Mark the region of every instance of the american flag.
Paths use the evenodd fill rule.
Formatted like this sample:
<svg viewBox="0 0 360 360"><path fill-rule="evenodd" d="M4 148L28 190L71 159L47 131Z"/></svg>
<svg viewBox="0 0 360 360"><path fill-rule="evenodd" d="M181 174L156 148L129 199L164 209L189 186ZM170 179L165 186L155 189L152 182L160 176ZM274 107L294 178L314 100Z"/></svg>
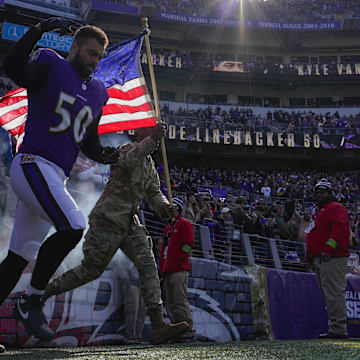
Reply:
<svg viewBox="0 0 360 360"><path fill-rule="evenodd" d="M94 73L94 77L102 81L107 89L109 95L109 99L107 103L103 108L103 114L99 124L98 130L99 134L139 128L144 127L155 126L156 122L153 106L151 102L143 75L140 62L140 51L145 31L140 34L122 43L111 46L106 52L104 57L99 63ZM25 88L19 88L9 92L0 99L0 125L12 135L17 141L17 151L20 146L24 135L27 112L27 93Z"/></svg>

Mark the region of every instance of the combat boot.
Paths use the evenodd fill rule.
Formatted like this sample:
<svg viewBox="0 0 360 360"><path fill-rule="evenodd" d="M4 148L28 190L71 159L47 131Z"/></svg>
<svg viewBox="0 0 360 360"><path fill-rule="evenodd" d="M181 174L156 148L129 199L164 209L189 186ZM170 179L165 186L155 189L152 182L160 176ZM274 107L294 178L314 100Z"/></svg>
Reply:
<svg viewBox="0 0 360 360"><path fill-rule="evenodd" d="M155 306L148 309L148 314L150 318L152 330L151 329L150 344L155 345L166 343L174 337L177 337L186 332L189 328L188 322L182 322L175 324L168 323L164 320L162 311L162 307L160 306Z"/></svg>

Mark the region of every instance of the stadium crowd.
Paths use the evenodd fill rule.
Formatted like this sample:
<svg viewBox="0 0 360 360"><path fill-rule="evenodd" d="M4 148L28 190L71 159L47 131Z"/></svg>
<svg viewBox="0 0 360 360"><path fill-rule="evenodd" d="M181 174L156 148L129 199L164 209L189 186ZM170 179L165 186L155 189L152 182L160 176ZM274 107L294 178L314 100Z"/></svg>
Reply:
<svg viewBox="0 0 360 360"><path fill-rule="evenodd" d="M335 198L346 206L350 213L354 233L358 231L360 237L360 173L356 172L323 173L311 171L300 172L296 171L268 171L216 169L201 167L186 168L175 164L170 167L171 188L173 196L181 198L185 203L183 215L195 223L206 224L216 221L223 222L224 209L231 208L231 218L236 226L243 226L246 233L272 237L279 232L282 239L299 240L298 230L300 219L305 214L312 215L314 208L313 190L316 183L320 178L325 177L333 184L333 191ZM96 197L103 189L109 178L109 167L97 164L80 154L78 158L68 183L68 187L80 204L86 198ZM158 170L161 180L163 193L167 193L163 167L159 166ZM289 225L285 225L279 218L288 216ZM239 204L244 213L239 216Z"/></svg>
<svg viewBox="0 0 360 360"><path fill-rule="evenodd" d="M221 261L238 263L241 250L239 239L240 233L250 234L254 255L257 262L266 266L270 255L266 238L275 238L281 260L289 258L296 263L304 260L303 245L306 239L305 229L315 216L314 186L319 179L325 177L332 183L334 196L336 200L344 204L349 211L352 234L352 250L360 251L360 172L352 172L327 173L311 171L265 171L204 168L198 166L188 167L172 164L170 168L171 191L173 196L182 199L184 203L183 216L193 223L208 226L215 258ZM67 187L81 207L91 209L109 179L109 167L95 163L80 154L74 167ZM158 168L163 193L167 194L166 184L163 167ZM9 214L4 213L6 203L1 205L4 224L9 223ZM0 190L0 199L6 202L3 186ZM153 212L146 202L142 205L144 210ZM3 166L2 177L8 172Z"/></svg>
<svg viewBox="0 0 360 360"><path fill-rule="evenodd" d="M183 199L185 204L183 214L189 220L209 227L211 240L215 257L219 260L227 262L239 263L241 255L240 233L250 234L250 239L256 262L265 266L269 265L270 250L267 238L275 239L281 261L288 261L295 263L303 262L305 257L303 245L306 241L306 229L315 217L316 209L314 194L314 186L320 178L326 176L333 185L333 194L336 200L344 204L349 211L351 231L351 249L360 252L360 195L359 190L360 176L358 172L347 173L343 172L328 174L313 171L297 172L289 170L285 171L242 171L195 167L189 168L173 165L170 170L171 187L173 195ZM163 183L165 193L165 183Z"/></svg>
<svg viewBox="0 0 360 360"><path fill-rule="evenodd" d="M246 0L242 1L242 7L238 0L232 0L225 2L221 0L206 0L202 1L188 0L162 0L158 1L152 0L109 0L112 2L136 6L151 5L162 11L170 13L183 14L194 16L221 18L238 18L242 16L249 19L276 21L302 22L311 21L325 21L346 18L360 17L360 4L345 0L322 0L318 1L308 0Z"/></svg>
<svg viewBox="0 0 360 360"><path fill-rule="evenodd" d="M37 0L37 2L42 3L44 3L44 5L48 5L58 7L68 8L70 8L68 7L77 9L80 8L81 4L81 0Z"/></svg>
<svg viewBox="0 0 360 360"><path fill-rule="evenodd" d="M265 1L261 0L257 0L256 3L253 7L257 15L262 14L262 19L274 21L289 21L293 22L300 21L313 21L334 20L344 18L350 18L359 17L360 11L360 4L345 0L322 0L318 1L308 0L269 0Z"/></svg>
<svg viewBox="0 0 360 360"><path fill-rule="evenodd" d="M52 5L62 7L70 6L70 1L68 0L41 0L37 2L44 3L46 5Z"/></svg>
<svg viewBox="0 0 360 360"><path fill-rule="evenodd" d="M327 177L333 185L334 198L344 204L349 211L352 234L352 250L360 251L360 173L354 172L323 173L312 171L299 172L290 170L282 171L268 171L216 169L201 167L185 167L173 164L170 168L170 178L172 195L184 200L183 216L193 223L208 226L215 258L221 261L239 263L241 248L239 237L240 232L249 234L255 258L258 264L269 265L270 252L266 238L276 238L279 254L282 261L287 259L295 263L303 262L305 254L302 245L306 240L305 229L314 218L316 209L314 198L314 186L320 178ZM84 199L101 192L109 176L109 169L94 163L84 157L79 157L68 186L78 202L83 203ZM166 184L163 167L158 168L163 193L167 194ZM146 202L142 205L145 211L153 212Z"/></svg>
<svg viewBox="0 0 360 360"><path fill-rule="evenodd" d="M360 134L360 113L348 116L340 116L338 111L317 114L309 110L297 111L287 111L281 109L267 112L266 117L260 115L256 115L251 108L247 108L231 107L228 111L218 106L209 106L204 108L192 109L186 109L180 106L177 110L169 110L168 104L164 104L161 110L162 115L170 125L175 125L189 127L203 127L215 129L220 129L244 131L277 131L295 133L345 134Z"/></svg>
<svg viewBox="0 0 360 360"><path fill-rule="evenodd" d="M328 21L345 18L354 18L360 16L360 4L345 0L323 0L319 1L307 0L243 0L241 8L239 0L230 0L225 3L223 0L205 0L201 1L189 0L103 0L106 2L140 7L144 5L155 7L158 10L170 13L204 17L234 19L239 19L240 15L248 19L271 21L284 21L295 22L318 21ZM38 0L38 2L47 5L62 7L69 7L77 9L81 6L81 1L77 0Z"/></svg>

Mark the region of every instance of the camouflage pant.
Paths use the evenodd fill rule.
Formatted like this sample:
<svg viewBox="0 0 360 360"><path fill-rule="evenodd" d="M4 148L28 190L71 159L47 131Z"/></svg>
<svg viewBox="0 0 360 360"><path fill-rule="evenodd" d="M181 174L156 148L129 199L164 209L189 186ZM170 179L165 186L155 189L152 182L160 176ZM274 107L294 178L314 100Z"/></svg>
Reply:
<svg viewBox="0 0 360 360"><path fill-rule="evenodd" d="M130 226L129 231L124 231L124 228L97 216L90 219L90 227L85 236L85 240L83 246L84 259L80 265L64 273L48 285L43 296L45 300L51 296L66 292L92 281L99 277L104 271L118 249L120 248L124 253L135 265L139 273L139 285L146 307L157 306L162 303L160 285L157 269L152 249L152 242L145 229L140 223L133 222Z"/></svg>

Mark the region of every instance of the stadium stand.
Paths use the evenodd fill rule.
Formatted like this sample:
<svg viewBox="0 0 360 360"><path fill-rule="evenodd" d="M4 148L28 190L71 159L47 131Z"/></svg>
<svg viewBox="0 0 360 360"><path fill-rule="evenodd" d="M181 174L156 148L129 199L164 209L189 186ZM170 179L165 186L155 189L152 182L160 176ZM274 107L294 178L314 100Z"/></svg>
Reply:
<svg viewBox="0 0 360 360"><path fill-rule="evenodd" d="M323 111L320 106L317 111L310 109L297 110L270 107L281 105L262 94L257 92L255 96L245 97L239 96L235 102L230 100L228 96L218 97L203 93L197 99L187 96L187 103L172 103L162 102L161 115L168 124L177 127L208 129L217 129L224 131L264 132L350 136L357 136L360 131L360 110L343 111L345 105L355 105L350 103L346 104L342 96L338 97L333 104L337 109ZM360 55L354 54L339 54L335 56L316 56L316 60L308 53L303 55L278 53L271 56L266 50L262 53L238 54L234 46L225 52L207 46L202 55L193 51L192 47L165 46L154 45L153 63L165 73L173 59L181 58L181 69L171 69L175 72L185 70L192 72L197 76L197 72L205 71L212 72L220 61L241 61L240 75L285 76L295 76L299 74L299 67L305 76L311 71L306 65L326 65L328 74L340 76L338 64L350 64L352 70L343 75L356 79L356 68ZM280 199L283 206L287 199L296 199L301 206L301 212L306 211L311 202L313 180L323 175L318 172L285 172L279 171L277 177L273 174L251 170L246 171L215 169L216 181L210 171L195 166L189 168L192 175L191 182L201 187L210 186L221 189L225 189L230 196L245 196L252 217L260 206L268 216L269 220L264 231L249 231L265 240L274 238L277 228L269 225L274 223L274 218L268 214L269 205L259 191L265 182L269 184L271 204ZM336 2L329 0L315 2L306 0L298 1L287 0L273 1L243 1L243 15L249 18L286 21L306 21L329 20L353 17L359 15L359 6L351 6L345 1ZM238 1L229 1L226 5L221 1L154 1L111 0L103 2L139 7L150 6L162 11L209 17L224 16L230 13L236 17L240 12ZM356 216L359 198L356 175L345 175L341 174L330 178L336 182L335 191L339 201L346 203L350 208L352 217ZM85 190L96 193L103 187L106 170L91 165L93 172L70 181L69 187L80 196ZM191 185L185 174L189 175L188 167L171 166L171 176L174 194L181 190L179 194L185 199ZM210 237L222 237L216 213L213 207L211 220L205 216L199 218L199 225L209 221ZM46 6L80 8L80 2L73 0L36 0ZM14 86L3 76L0 80L0 90L3 94ZM168 83L163 81L160 70L158 70L160 77L160 99L166 90ZM221 76L208 81L214 88L224 80ZM224 203L216 202L220 212ZM265 108L260 111L255 105L261 105ZM257 242L259 238L250 237L251 241ZM264 246L268 254L272 247ZM319 105L315 99L313 104L316 109ZM146 62L144 59L145 75L147 76ZM259 97L263 98L261 104L256 101ZM282 240L297 240L294 238L286 239L282 235ZM321 96L321 88L315 89ZM215 248L222 242L217 241ZM274 261L268 264L274 267Z"/></svg>
<svg viewBox="0 0 360 360"><path fill-rule="evenodd" d="M46 7L47 6L57 8L55 7L63 8L67 8L69 7L77 9L81 6L81 1L79 0L32 0L33 4L36 5L41 5Z"/></svg>
<svg viewBox="0 0 360 360"><path fill-rule="evenodd" d="M205 1L185 0L136 1L126 0L122 1L114 0L110 0L111 2L137 6L145 4L150 4L161 11L172 13L208 17L224 17L231 18L243 16L247 18L263 20L284 21L310 21L329 20L359 17L360 11L360 7L358 4L344 0L341 1L329 0L314 1L310 0L243 0L240 8L240 1L236 0L230 0L225 3L220 0Z"/></svg>
<svg viewBox="0 0 360 360"><path fill-rule="evenodd" d="M334 173L278 171L239 171L209 168L185 168L171 165L170 170L173 196L181 197L185 202L185 217L189 194L195 194L195 200L192 205L196 220L194 222L195 242L193 257L212 259L238 266L253 263L267 267L300 271L306 271L304 238L301 234L301 225L305 214L311 219L315 212L313 193L314 186L319 179L325 177L334 184L334 195L337 200L345 205L349 211L353 237L352 249L354 254L360 254L360 222L358 216L360 212L359 172L340 172ZM75 194L78 201L83 204L89 196L96 196L107 181L97 181L107 174L99 174L95 177L88 177L87 185L84 184L84 177L79 177L76 172L81 168L76 167L71 178L83 180L73 180L69 186L71 192ZM164 224L145 203L142 218L152 238L161 238ZM270 189L270 195L265 197L261 189L267 185ZM228 209L231 215L228 219L224 219L222 209ZM85 166L89 174L97 171L88 171L94 164L89 163ZM166 185L164 180L162 186L166 194ZM82 167L80 173L87 171ZM192 216L189 220L194 221Z"/></svg>
<svg viewBox="0 0 360 360"><path fill-rule="evenodd" d="M260 114L256 114L252 108L246 108L232 107L228 110L217 106L200 107L197 109L188 110L182 107L175 110L170 111L166 103L161 110L163 117L169 124L188 127L211 128L230 130L264 131L268 130L280 132L301 133L341 134L343 135L358 134L360 129L360 113L341 116L338 111L323 113L315 113L310 110L302 110L293 111L282 109L268 110L265 117Z"/></svg>

